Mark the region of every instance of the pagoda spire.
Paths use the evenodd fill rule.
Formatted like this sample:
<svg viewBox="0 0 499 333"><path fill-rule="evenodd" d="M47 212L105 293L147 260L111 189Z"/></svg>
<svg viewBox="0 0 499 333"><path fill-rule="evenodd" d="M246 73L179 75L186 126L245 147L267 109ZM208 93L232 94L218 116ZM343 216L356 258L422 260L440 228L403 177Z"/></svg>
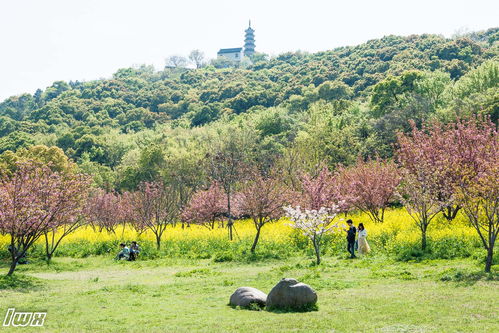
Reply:
<svg viewBox="0 0 499 333"><path fill-rule="evenodd" d="M245 41L244 48L244 55L250 57L255 53L255 38L254 31L255 31L251 26L251 20L249 20L249 25L247 29L245 31L245 38L244 43Z"/></svg>

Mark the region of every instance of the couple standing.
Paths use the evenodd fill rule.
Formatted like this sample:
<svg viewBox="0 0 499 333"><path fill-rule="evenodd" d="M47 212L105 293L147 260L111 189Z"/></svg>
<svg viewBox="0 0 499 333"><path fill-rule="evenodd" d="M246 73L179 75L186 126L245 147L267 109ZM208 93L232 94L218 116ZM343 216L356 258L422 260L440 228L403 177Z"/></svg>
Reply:
<svg viewBox="0 0 499 333"><path fill-rule="evenodd" d="M367 241L367 232L364 227L363 223L358 224L358 239L356 242L356 236L357 230L353 224L353 222L350 218L347 222L349 229L344 229L347 233L347 249L350 254L350 258L356 258L355 254L355 250L359 249L358 250L359 254L363 255L370 252L370 247Z"/></svg>

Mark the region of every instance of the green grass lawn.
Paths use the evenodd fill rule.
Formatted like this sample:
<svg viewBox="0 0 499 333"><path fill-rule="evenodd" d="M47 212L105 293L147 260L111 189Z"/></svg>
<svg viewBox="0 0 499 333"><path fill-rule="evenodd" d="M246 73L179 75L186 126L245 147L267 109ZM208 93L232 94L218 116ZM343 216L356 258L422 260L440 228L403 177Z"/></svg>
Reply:
<svg viewBox="0 0 499 333"><path fill-rule="evenodd" d="M402 263L380 258L350 260L326 257L323 265L317 268L310 265L311 260L295 258L284 261L271 261L251 263L215 263L209 260L194 261L165 259L156 261L116 262L107 257L93 257L85 259L57 258L50 266L40 263L20 266L14 279L0 278L0 319L2 323L7 308L14 307L19 310L48 312L44 328L12 328L0 327L1 332L39 331L60 332L343 332L499 332L499 283L496 272L491 275L481 274L482 265L470 260L429 261L418 263ZM293 277L312 286L318 292L318 311L302 313L280 313L232 308L227 305L231 293L239 286L253 286L267 293L282 277ZM6 273L6 263L2 263L2 274Z"/></svg>

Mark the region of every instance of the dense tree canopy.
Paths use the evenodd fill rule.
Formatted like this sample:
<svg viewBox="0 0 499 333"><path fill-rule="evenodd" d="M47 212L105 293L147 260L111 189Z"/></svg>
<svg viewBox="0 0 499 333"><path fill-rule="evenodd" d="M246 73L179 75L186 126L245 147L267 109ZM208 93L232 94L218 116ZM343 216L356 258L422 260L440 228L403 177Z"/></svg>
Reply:
<svg viewBox="0 0 499 333"><path fill-rule="evenodd" d="M283 171L285 182L297 183L298 171L310 172L324 161L332 172L338 164L351 165L357 158L392 157L397 131L410 132L409 120L414 120L417 127L431 118L446 122L465 116L488 114L495 123L499 117L499 77L497 28L451 39L434 35L388 36L359 45L310 54L301 52L287 53L270 58L261 54L238 66L205 62L202 52L194 51L188 56L195 68L185 67L187 57L178 56L170 57L164 70L156 71L151 65L120 69L111 78L85 82L55 82L47 89L8 98L0 104L0 164L7 166L22 158L37 158L51 160L55 167L64 162L60 157L61 152L76 163L81 170L93 175L95 184L108 190L134 191L140 183L160 179L168 183L189 183L189 189L179 189L184 204L192 191L207 186L209 179L210 151L222 138L244 133L248 141L243 154L264 173L277 163Z"/></svg>

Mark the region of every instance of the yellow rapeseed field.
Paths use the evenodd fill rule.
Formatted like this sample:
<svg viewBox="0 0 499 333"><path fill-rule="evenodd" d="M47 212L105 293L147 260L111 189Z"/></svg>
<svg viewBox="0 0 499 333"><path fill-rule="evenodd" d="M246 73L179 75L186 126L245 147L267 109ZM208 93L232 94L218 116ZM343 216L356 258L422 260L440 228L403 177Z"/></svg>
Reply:
<svg viewBox="0 0 499 333"><path fill-rule="evenodd" d="M414 243L420 241L420 232L404 208L387 210L385 214L385 221L381 223L374 223L364 214L350 214L346 216L342 215L337 217L337 221L342 225L347 217L353 219L355 226L362 221L368 232L368 239L375 239L382 234L390 234L396 243ZM132 241L130 240L155 241L154 235L149 231L139 234L130 226L118 226L114 234L104 231L100 232L89 226L83 227L68 236L63 240L62 244L83 240L93 243L97 242L119 240ZM453 237L472 239L477 237L473 228L466 224L466 217L459 215L454 221L449 222L440 216L435 219L429 227L428 236L434 240L438 240ZM208 240L213 239L226 240L228 237L226 228L218 227L212 230L200 225L183 226L179 223L174 226L168 227L163 237L164 240ZM293 231L287 220L283 219L278 222L266 225L262 228L261 241L267 241L280 242L287 241ZM254 237L255 229L251 220L244 220L235 222L235 238L245 239ZM1 235L0 240L0 245L5 247L11 239L8 235ZM39 243L44 241L40 238Z"/></svg>

